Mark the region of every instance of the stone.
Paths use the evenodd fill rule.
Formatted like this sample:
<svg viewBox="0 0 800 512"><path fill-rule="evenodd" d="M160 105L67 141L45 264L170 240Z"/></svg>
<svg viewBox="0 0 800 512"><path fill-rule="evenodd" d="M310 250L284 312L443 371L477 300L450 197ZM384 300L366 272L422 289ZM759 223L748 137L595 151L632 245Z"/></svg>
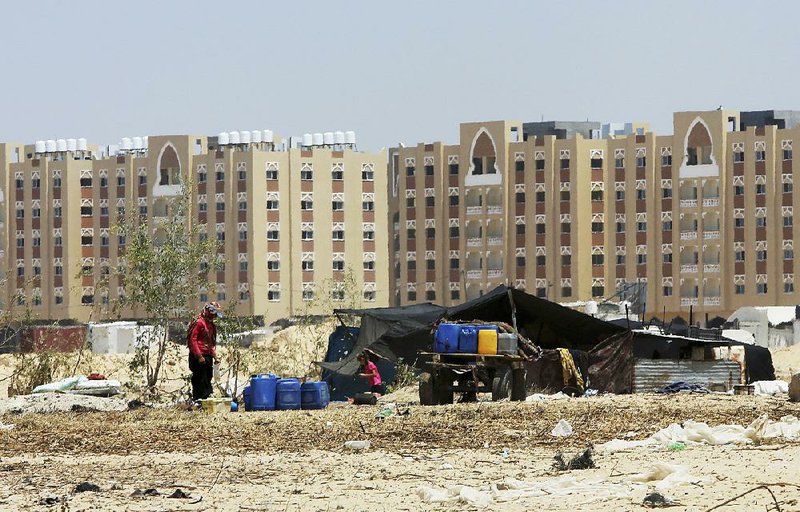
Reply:
<svg viewBox="0 0 800 512"><path fill-rule="evenodd" d="M789 400L792 402L800 402L800 373L793 375L790 382L788 390Z"/></svg>

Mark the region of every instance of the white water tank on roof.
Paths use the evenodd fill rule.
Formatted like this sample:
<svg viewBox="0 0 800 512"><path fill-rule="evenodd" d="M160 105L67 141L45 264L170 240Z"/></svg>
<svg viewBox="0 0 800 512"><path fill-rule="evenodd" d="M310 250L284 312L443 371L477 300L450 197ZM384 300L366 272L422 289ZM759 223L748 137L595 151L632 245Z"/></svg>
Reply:
<svg viewBox="0 0 800 512"><path fill-rule="evenodd" d="M55 152L57 147L57 144L55 140L51 139L50 139L46 141L46 152Z"/></svg>
<svg viewBox="0 0 800 512"><path fill-rule="evenodd" d="M233 132L229 132L230 144L240 144L240 133L237 131L231 131Z"/></svg>
<svg viewBox="0 0 800 512"><path fill-rule="evenodd" d="M142 137L137 136L132 138L132 143L133 149L137 150L141 150L144 146Z"/></svg>
<svg viewBox="0 0 800 512"><path fill-rule="evenodd" d="M252 142L255 143L261 143L263 139L262 138L262 132L259 130L253 130L252 133Z"/></svg>
<svg viewBox="0 0 800 512"><path fill-rule="evenodd" d="M302 145L306 147L309 147L313 145L313 138L312 134L308 133L304 133L302 139Z"/></svg>
<svg viewBox="0 0 800 512"><path fill-rule="evenodd" d="M77 141L77 147L78 151L84 151L88 150L87 140L84 138L78 138Z"/></svg>
<svg viewBox="0 0 800 512"><path fill-rule="evenodd" d="M35 149L35 153L45 153L46 151L46 144L44 140L37 140L34 145Z"/></svg>
<svg viewBox="0 0 800 512"><path fill-rule="evenodd" d="M324 138L322 133L317 132L313 134L313 145L317 146L321 146L324 142Z"/></svg>
<svg viewBox="0 0 800 512"><path fill-rule="evenodd" d="M336 131L335 133L334 131L334 143L338 145L344 144L345 142L345 136L344 132L340 131Z"/></svg>
<svg viewBox="0 0 800 512"><path fill-rule="evenodd" d="M246 130L242 130L244 131L240 131L240 139L242 144L250 144L251 142L251 132Z"/></svg>
<svg viewBox="0 0 800 512"><path fill-rule="evenodd" d="M67 151L72 152L78 151L77 150L77 140L73 138L71 138L66 140L67 146Z"/></svg>
<svg viewBox="0 0 800 512"><path fill-rule="evenodd" d="M263 130L263 141L269 143L275 142L274 141L274 136L272 130Z"/></svg>
<svg viewBox="0 0 800 512"><path fill-rule="evenodd" d="M228 132L220 132L218 135L218 144L221 145L225 145L229 144L229 136Z"/></svg>
<svg viewBox="0 0 800 512"><path fill-rule="evenodd" d="M57 139L56 143L58 152L66 152L67 150L67 144L66 139Z"/></svg>
<svg viewBox="0 0 800 512"><path fill-rule="evenodd" d="M345 134L345 143L348 144L355 145L356 143L356 136L354 131L346 131Z"/></svg>
<svg viewBox="0 0 800 512"><path fill-rule="evenodd" d="M121 139L120 148L122 151L130 151L133 147L131 138L127 137L125 137Z"/></svg>
<svg viewBox="0 0 800 512"><path fill-rule="evenodd" d="M324 132L323 135L323 141L325 145L333 145L334 143L334 136L333 132Z"/></svg>
<svg viewBox="0 0 800 512"><path fill-rule="evenodd" d="M146 149L148 148L148 136L144 136L143 139L143 148Z"/></svg>

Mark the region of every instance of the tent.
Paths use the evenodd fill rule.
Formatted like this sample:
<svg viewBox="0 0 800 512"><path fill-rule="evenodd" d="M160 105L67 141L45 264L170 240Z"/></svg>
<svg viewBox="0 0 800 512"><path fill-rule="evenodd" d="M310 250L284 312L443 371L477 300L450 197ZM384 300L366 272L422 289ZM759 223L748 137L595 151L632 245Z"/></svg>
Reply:
<svg viewBox="0 0 800 512"><path fill-rule="evenodd" d="M515 310L518 329L525 336L544 349L561 347L588 351L599 342L614 334L623 332L627 329L592 317L583 313L537 297L516 289L501 285L482 296L462 304L448 308L433 304L428 304L391 308L359 309L341 309L333 311L337 316L352 315L361 317L361 327L352 352L339 361L328 361L320 363L323 369L337 373L352 374L359 368L355 355L364 350L368 350L383 358L393 362L401 358L409 364L416 364L417 352L431 349L433 328L442 319L467 321L476 320L513 324L512 311Z"/></svg>

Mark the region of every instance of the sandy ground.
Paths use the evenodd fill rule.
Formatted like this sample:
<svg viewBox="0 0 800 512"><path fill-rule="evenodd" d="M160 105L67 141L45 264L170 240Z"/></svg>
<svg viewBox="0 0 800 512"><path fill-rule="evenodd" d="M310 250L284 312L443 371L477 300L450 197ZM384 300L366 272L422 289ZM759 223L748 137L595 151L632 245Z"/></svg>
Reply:
<svg viewBox="0 0 800 512"><path fill-rule="evenodd" d="M644 448L612 454L597 452L594 457L597 468L556 473L552 467L553 455L559 450L571 456L587 446L622 437L641 440L673 421L693 419L715 425L727 423L747 424L763 413L775 419L788 414L800 415L800 404L790 404L783 398L685 394L674 396L643 395L598 397L534 403L489 403L399 408L400 414L380 421L374 415L382 407L335 405L324 411L295 411L209 415L198 412L141 409L128 412L0 415L0 423L15 424L12 430L0 430L0 510L40 510L48 497L59 510L131 510L470 510L476 508L460 502L428 503L417 492L422 485L442 490L458 484L480 489L512 479L528 482L551 482L558 478L572 478L578 482L599 481L593 491L561 496L522 497L488 503L487 510L643 510L642 500L654 484L633 484L632 477L658 461L686 466L694 481L663 491L682 505L671 510L704 510L766 482L784 510L800 510L800 485L800 443L773 441L766 445L689 446L684 451ZM762 510L774 499L762 488L721 510ZM574 436L556 439L548 433L562 417L575 427ZM343 448L345 440L371 440L370 449L357 453ZM100 492L75 493L75 486L86 481L100 486ZM625 490L621 496L603 499L597 493L610 488ZM158 496L132 497L136 490L157 489ZM185 499L167 498L178 488L190 496Z"/></svg>

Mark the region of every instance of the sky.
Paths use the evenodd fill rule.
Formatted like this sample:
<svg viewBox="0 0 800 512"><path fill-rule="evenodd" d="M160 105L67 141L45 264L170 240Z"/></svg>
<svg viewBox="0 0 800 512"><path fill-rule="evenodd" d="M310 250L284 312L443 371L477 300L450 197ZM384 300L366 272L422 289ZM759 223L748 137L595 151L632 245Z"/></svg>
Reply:
<svg viewBox="0 0 800 512"><path fill-rule="evenodd" d="M0 84L0 141L30 143L39 139L84 137L99 145L115 144L124 136L191 133L214 135L221 131L268 129L285 136L324 131L355 130L362 150L437 141L457 143L460 122L505 119L525 121L549 120L644 121L658 134L672 133L672 112L690 110L800 109L797 92L800 2L702 1L454 1L408 0L401 2L360 1L240 2L194 0L74 1L5 1L0 41L6 71Z"/></svg>

